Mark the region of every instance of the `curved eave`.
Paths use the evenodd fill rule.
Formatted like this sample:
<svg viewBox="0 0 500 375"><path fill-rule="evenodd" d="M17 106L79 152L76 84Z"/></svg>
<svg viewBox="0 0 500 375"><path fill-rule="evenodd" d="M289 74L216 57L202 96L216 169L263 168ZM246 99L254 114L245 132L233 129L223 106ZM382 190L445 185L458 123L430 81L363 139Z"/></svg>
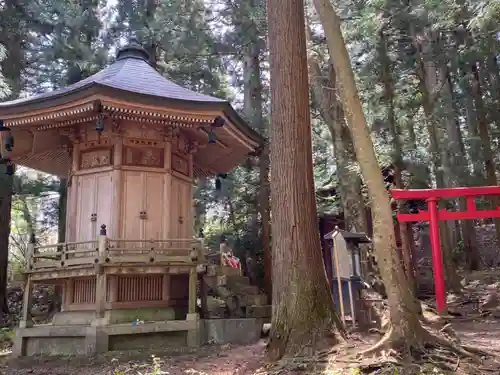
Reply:
<svg viewBox="0 0 500 375"><path fill-rule="evenodd" d="M198 110L217 110L222 111L227 118L247 137L254 142L258 144L260 149L264 144L266 140L248 125L227 101L196 101L154 96L129 91L112 87L100 83L92 82L88 84L70 91L55 92L49 96L40 96L20 101L17 100L9 102L0 103L0 119L6 120L18 117L22 114L28 117L30 112L37 112L53 108L70 104L74 102L81 101L88 97L95 96L100 94L137 104L145 104L162 107L185 110L191 108Z"/></svg>

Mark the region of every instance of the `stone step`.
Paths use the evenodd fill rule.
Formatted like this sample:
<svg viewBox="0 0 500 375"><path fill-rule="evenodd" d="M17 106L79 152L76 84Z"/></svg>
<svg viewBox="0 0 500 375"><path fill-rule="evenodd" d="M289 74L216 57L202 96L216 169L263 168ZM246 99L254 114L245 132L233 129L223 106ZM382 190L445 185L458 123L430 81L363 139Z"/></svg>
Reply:
<svg viewBox="0 0 500 375"><path fill-rule="evenodd" d="M272 306L270 305L264 305L262 306L247 306L246 309L246 316L250 318L270 318L272 314Z"/></svg>
<svg viewBox="0 0 500 375"><path fill-rule="evenodd" d="M204 275L204 279L207 284L212 287L221 286L225 286L232 287L233 285L240 286L249 286L250 284L248 277L244 276L232 276L224 275L212 276Z"/></svg>
<svg viewBox="0 0 500 375"><path fill-rule="evenodd" d="M210 264L211 265L207 265L207 271L206 275L209 276L218 276L222 275L235 276L241 276L241 271L238 269L226 266L222 266Z"/></svg>
<svg viewBox="0 0 500 375"><path fill-rule="evenodd" d="M238 282L241 277L239 275L236 280L232 280L233 276L205 276L204 280L208 287L213 290L217 290L218 288L223 287L232 293L239 295L253 295L261 293L257 286L249 285L248 280L243 284Z"/></svg>
<svg viewBox="0 0 500 375"><path fill-rule="evenodd" d="M247 306L262 306L267 305L267 296L264 294L256 294L254 295L247 295L243 296L244 305Z"/></svg>
<svg viewBox="0 0 500 375"><path fill-rule="evenodd" d="M218 275L237 276L241 276L241 270L238 270L240 269L224 266L218 266Z"/></svg>
<svg viewBox="0 0 500 375"><path fill-rule="evenodd" d="M218 276L219 280L220 283L224 283L224 285L226 285L231 286L236 284L239 285L250 285L250 281L248 277L240 275L235 276L229 275L220 275L222 276Z"/></svg>

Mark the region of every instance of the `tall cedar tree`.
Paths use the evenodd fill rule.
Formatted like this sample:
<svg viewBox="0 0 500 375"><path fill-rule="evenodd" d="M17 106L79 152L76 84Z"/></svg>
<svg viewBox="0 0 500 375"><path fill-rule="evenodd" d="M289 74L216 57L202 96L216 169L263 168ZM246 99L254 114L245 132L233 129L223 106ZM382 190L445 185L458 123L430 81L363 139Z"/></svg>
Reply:
<svg viewBox="0 0 500 375"><path fill-rule="evenodd" d="M414 299L397 252L390 200L382 178L356 85L354 74L340 26L340 20L329 0L313 0L325 32L330 54L333 59L334 67L338 75L340 95L344 106L347 122L351 132L358 161L369 193L373 218L375 253L379 262L381 275L386 287L390 312L390 325L389 329L380 342L363 353L367 354L388 347L400 350L410 355L430 346L442 346L450 349L460 355L478 358L473 354L451 342L428 331L422 326L419 316L417 303Z"/></svg>
<svg viewBox="0 0 500 375"><path fill-rule="evenodd" d="M314 191L310 117L309 106L307 61L304 15L304 4L302 0L274 0L267 3L268 14L271 85L271 106L272 132L270 173L273 244L272 250L273 278L273 303L272 326L269 348L270 358L275 359L301 353L308 348L312 348L328 335L334 340L334 335L329 335L335 328L340 326L324 269L317 226L317 216Z"/></svg>

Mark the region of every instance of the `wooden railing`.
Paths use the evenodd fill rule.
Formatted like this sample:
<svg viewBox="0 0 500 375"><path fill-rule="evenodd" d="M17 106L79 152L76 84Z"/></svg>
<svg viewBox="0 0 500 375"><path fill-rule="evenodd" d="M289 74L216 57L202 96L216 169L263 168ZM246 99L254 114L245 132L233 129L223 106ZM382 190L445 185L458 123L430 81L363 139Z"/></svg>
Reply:
<svg viewBox="0 0 500 375"><path fill-rule="evenodd" d="M190 265L204 263L203 239L194 239L138 240L108 239L104 227L97 241L92 241L65 243L59 243L51 245L37 246L30 244L27 254L27 267L28 271L59 268L65 268L88 265L100 264L104 265L121 264L159 264Z"/></svg>

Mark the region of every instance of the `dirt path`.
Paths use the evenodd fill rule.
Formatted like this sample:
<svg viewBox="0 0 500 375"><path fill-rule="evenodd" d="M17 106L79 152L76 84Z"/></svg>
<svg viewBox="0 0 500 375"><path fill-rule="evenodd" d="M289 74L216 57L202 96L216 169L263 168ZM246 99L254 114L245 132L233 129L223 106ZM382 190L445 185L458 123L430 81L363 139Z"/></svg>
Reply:
<svg viewBox="0 0 500 375"><path fill-rule="evenodd" d="M67 357L61 358L25 358L18 360L8 360L6 357L0 369L0 374L11 375L23 375L27 374L40 375L108 375L121 374L120 371L127 375L135 375L139 372L147 374L152 366L152 355L157 356L161 363L161 369L172 375L190 374L195 375L247 375L254 374L261 366L265 359L265 343L261 342L250 346L231 346L227 345L218 347L203 348L196 352L171 355L155 352L132 352L108 353L104 356L93 358Z"/></svg>

